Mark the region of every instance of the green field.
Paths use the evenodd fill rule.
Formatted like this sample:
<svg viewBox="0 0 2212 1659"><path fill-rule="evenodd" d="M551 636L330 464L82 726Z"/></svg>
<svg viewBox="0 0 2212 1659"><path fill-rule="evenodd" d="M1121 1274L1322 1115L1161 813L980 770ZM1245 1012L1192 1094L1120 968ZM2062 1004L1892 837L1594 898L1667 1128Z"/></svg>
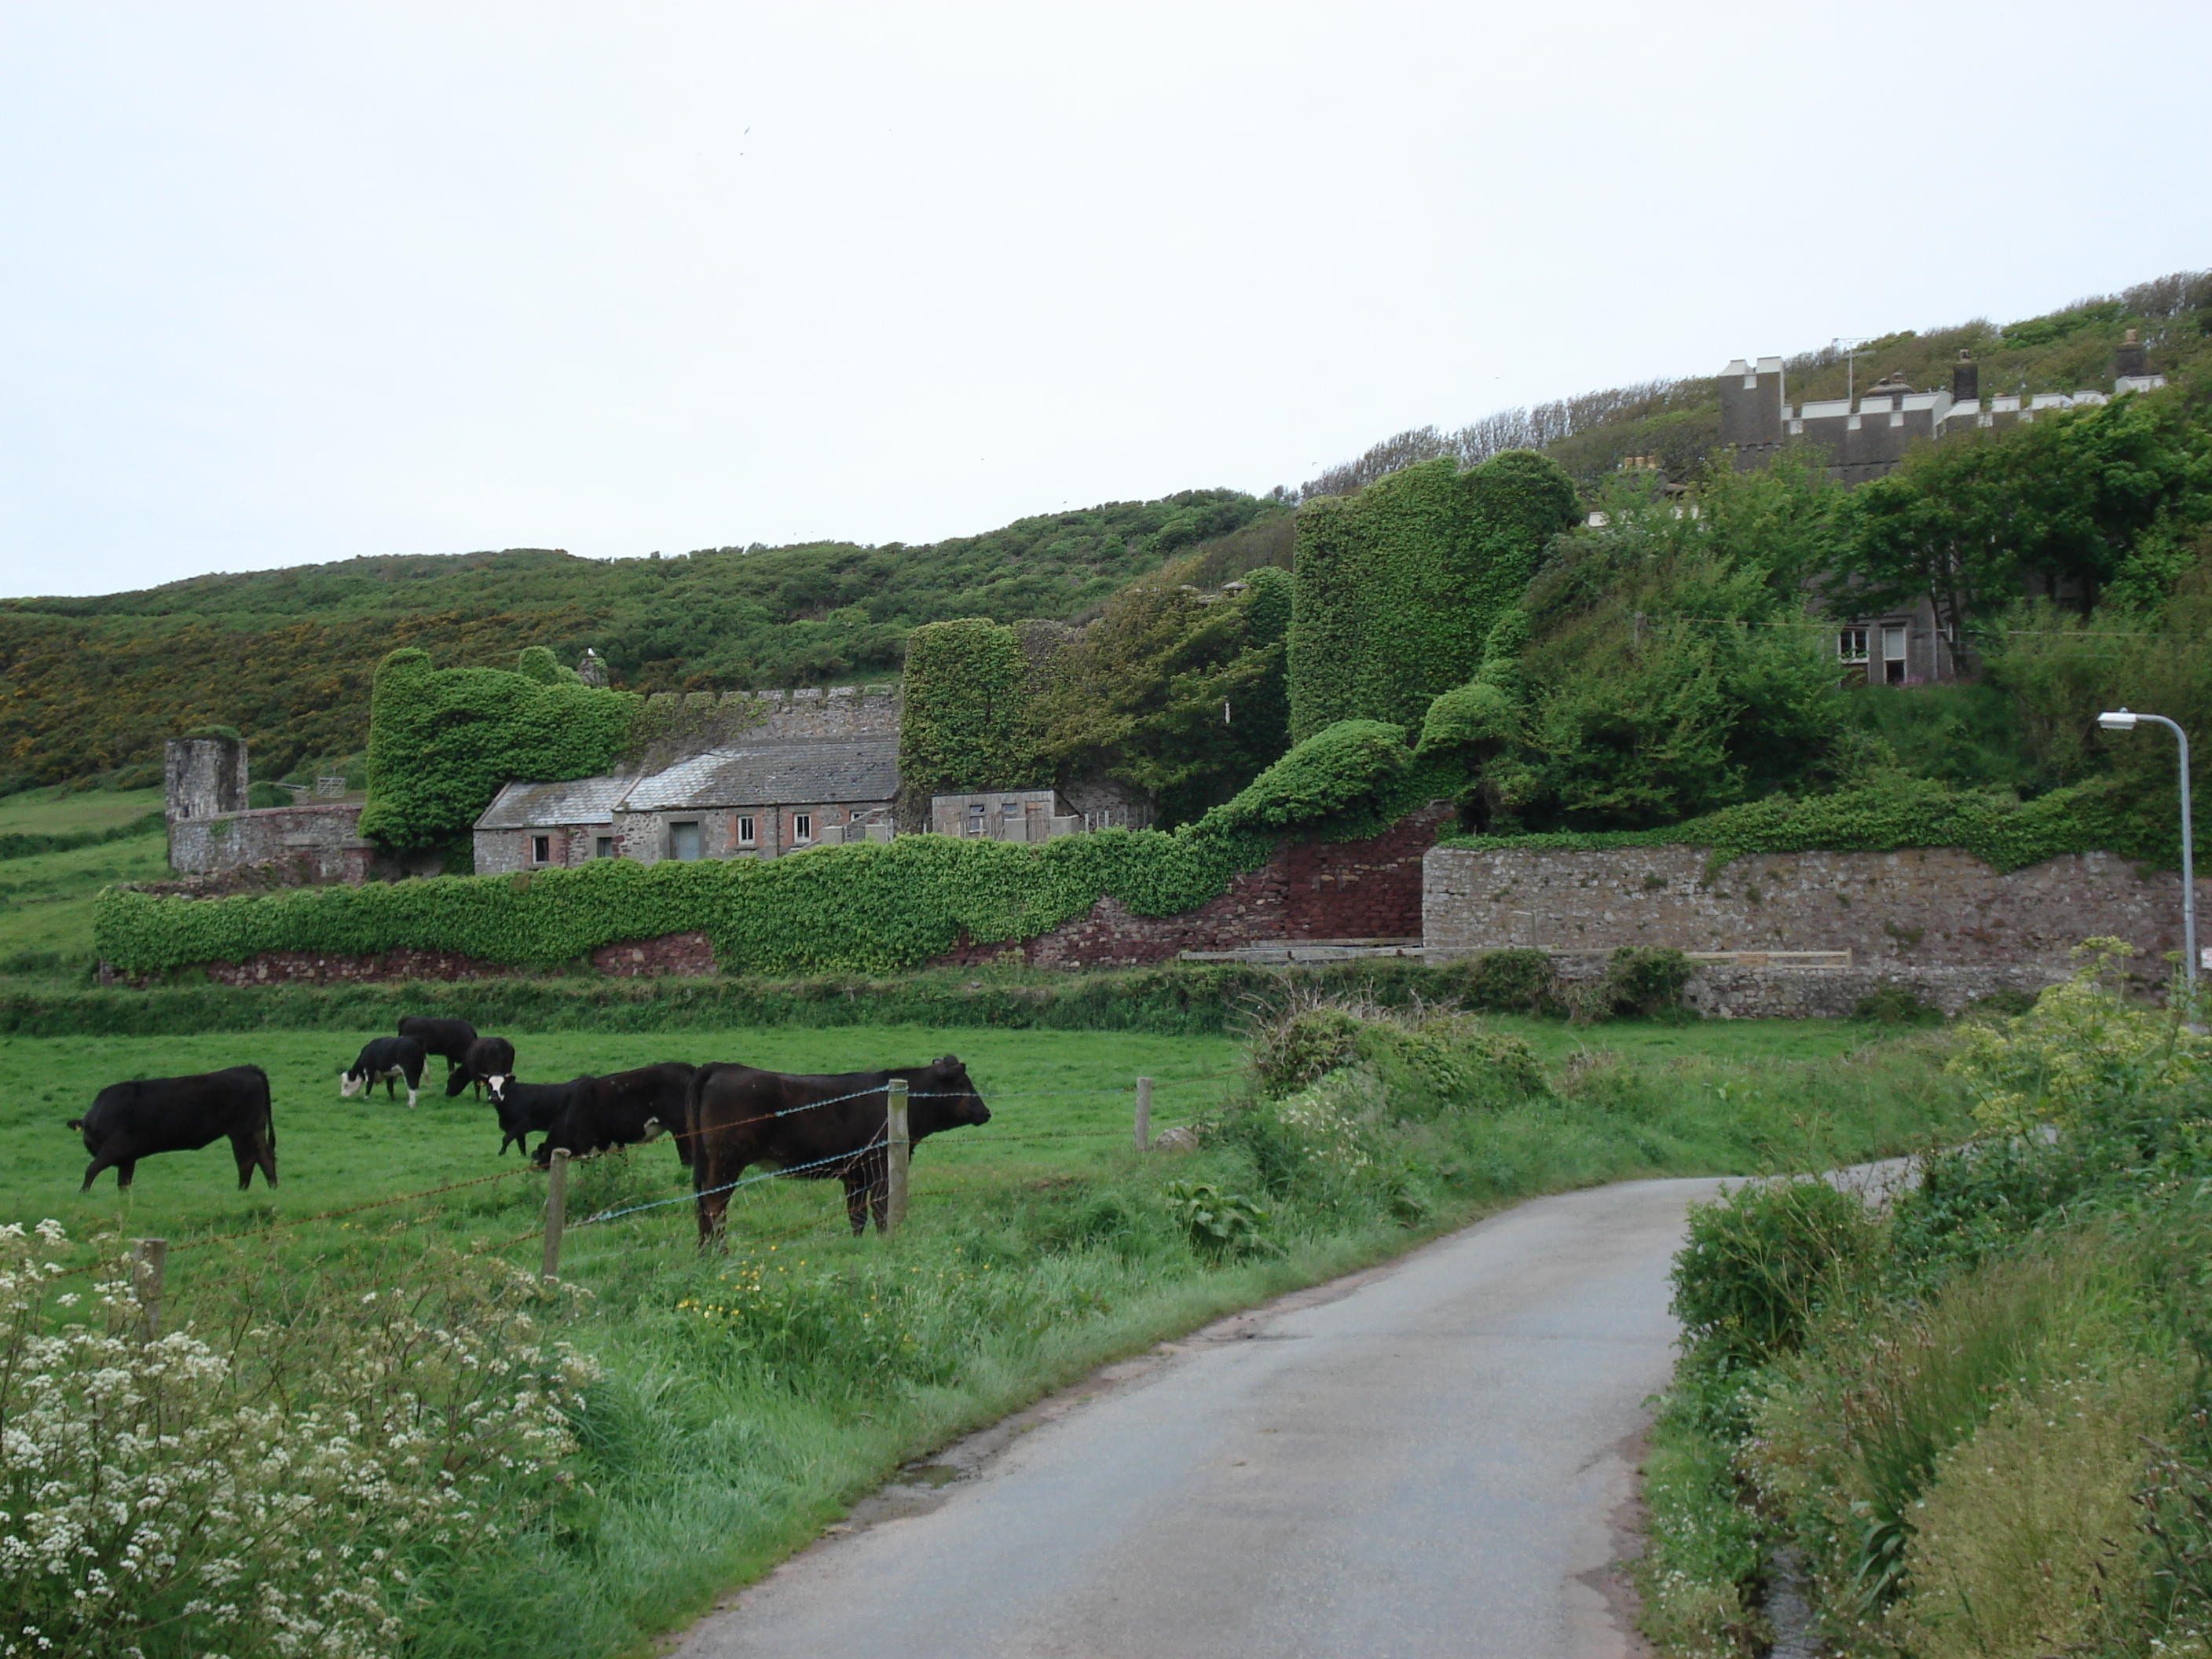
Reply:
<svg viewBox="0 0 2212 1659"><path fill-rule="evenodd" d="M112 883L161 880L169 877L164 835L157 831L100 844L0 860L0 975L10 979L27 975L41 981L82 973L92 962L92 902L100 889ZM113 830L161 809L161 789L66 791L48 787L0 797L0 835L64 835Z"/></svg>
<svg viewBox="0 0 2212 1659"><path fill-rule="evenodd" d="M543 1202L543 1178L496 1156L500 1136L489 1103L443 1094L443 1062L433 1059L418 1108L385 1097L341 1099L335 1079L374 1032L283 1032L162 1038L0 1039L0 1218L61 1220L76 1237L113 1229L173 1240L177 1284L188 1288L198 1272L191 1240L277 1224L295 1246L330 1249L396 1223L419 1223L457 1243L530 1230ZM828 1072L922 1063L948 1051L958 1054L994 1109L993 1123L927 1143L915 1160L917 1202L939 1184L1083 1164L1128 1133L1137 1074L1156 1078L1155 1123L1164 1128L1216 1103L1238 1056L1231 1040L1071 1032L935 1031L912 1027L679 1033L671 1036L514 1033L520 1076L556 1081L666 1060L737 1060L784 1071ZM280 1187L238 1194L228 1143L143 1161L127 1198L106 1172L91 1194L76 1193L87 1161L79 1136L64 1127L110 1081L210 1071L248 1062L269 1072L278 1141ZM842 1213L835 1185L763 1183L732 1208L732 1223L784 1228L815 1212L829 1221ZM659 1146L577 1173L580 1217L615 1186L675 1189L683 1174L671 1152ZM505 1177L439 1198L361 1212L347 1226L302 1218L505 1170ZM623 1246L690 1236L689 1207L678 1203L624 1227Z"/></svg>

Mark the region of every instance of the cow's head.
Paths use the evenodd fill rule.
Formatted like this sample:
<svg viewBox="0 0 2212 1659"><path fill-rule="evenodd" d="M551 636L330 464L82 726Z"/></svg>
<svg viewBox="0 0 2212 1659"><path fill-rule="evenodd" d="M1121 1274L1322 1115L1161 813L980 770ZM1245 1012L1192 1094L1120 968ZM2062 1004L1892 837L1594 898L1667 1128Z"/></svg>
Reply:
<svg viewBox="0 0 2212 1659"><path fill-rule="evenodd" d="M505 1097L507 1086L513 1080L510 1076L504 1074L496 1074L485 1079L489 1097L495 1107L503 1109L507 1103Z"/></svg>
<svg viewBox="0 0 2212 1659"><path fill-rule="evenodd" d="M924 1120L933 1129L964 1126L979 1126L989 1122L991 1113L972 1083L963 1062L950 1054L933 1061L915 1079L912 1093L925 1097L930 1110Z"/></svg>
<svg viewBox="0 0 2212 1659"><path fill-rule="evenodd" d="M367 1071L358 1072L348 1070L339 1073L342 1098L352 1098L365 1086L368 1079Z"/></svg>

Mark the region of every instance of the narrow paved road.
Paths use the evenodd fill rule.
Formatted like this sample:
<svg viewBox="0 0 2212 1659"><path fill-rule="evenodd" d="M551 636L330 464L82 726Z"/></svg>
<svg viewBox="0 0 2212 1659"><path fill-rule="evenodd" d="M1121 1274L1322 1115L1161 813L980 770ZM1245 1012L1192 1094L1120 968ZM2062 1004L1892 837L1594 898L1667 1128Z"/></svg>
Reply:
<svg viewBox="0 0 2212 1659"><path fill-rule="evenodd" d="M1665 1279L1687 1206L1719 1183L1679 1180L1619 1185L1528 1202L1426 1248L1330 1300L1310 1296L1215 1331L1043 1423L969 1469L956 1451L941 1473L961 1474L933 1495L895 1492L860 1511L860 1528L811 1548L696 1627L678 1651L686 1659L1428 1659L1431 1656L1609 1659L1637 1650L1607 1593L1644 1400L1667 1380L1673 1334Z"/></svg>

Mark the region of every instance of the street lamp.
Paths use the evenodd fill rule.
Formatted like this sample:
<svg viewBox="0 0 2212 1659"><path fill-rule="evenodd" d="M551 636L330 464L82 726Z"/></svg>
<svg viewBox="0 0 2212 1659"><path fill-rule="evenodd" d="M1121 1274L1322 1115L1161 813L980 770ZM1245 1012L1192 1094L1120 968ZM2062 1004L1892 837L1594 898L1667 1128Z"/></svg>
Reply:
<svg viewBox="0 0 2212 1659"><path fill-rule="evenodd" d="M2141 721L2164 726L2174 733L2179 746L2179 776L2183 877L2184 882L2185 980L2193 994L2197 975L2198 962L2196 934L2191 810L2191 790L2188 739L2181 726L2172 720L2156 714L2135 713L2124 709L2100 713L2098 725L2106 731L2130 732Z"/></svg>

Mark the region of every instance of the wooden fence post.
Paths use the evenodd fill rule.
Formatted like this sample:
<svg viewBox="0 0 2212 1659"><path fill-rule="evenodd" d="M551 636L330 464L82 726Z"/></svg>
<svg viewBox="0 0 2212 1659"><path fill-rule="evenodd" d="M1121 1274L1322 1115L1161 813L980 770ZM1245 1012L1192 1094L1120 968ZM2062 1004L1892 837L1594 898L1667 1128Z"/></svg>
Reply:
<svg viewBox="0 0 2212 1659"><path fill-rule="evenodd" d="M904 1222L908 1205L910 1139L908 1080L896 1078L890 1079L887 1089L886 1152L886 1210L878 1231L891 1234Z"/></svg>
<svg viewBox="0 0 2212 1659"><path fill-rule="evenodd" d="M1139 1076L1136 1080L1136 1097L1133 1131L1134 1149L1139 1152L1149 1151L1152 1081L1149 1076Z"/></svg>
<svg viewBox="0 0 2212 1659"><path fill-rule="evenodd" d="M144 1336L149 1340L159 1335L167 1249L166 1238L152 1237L134 1240L131 1256L133 1291L142 1310L142 1327Z"/></svg>
<svg viewBox="0 0 2212 1659"><path fill-rule="evenodd" d="M548 1164L548 1182L541 1275L543 1279L550 1283L556 1279L562 1237L565 1223L565 1189L569 1153L566 1148L554 1148Z"/></svg>

